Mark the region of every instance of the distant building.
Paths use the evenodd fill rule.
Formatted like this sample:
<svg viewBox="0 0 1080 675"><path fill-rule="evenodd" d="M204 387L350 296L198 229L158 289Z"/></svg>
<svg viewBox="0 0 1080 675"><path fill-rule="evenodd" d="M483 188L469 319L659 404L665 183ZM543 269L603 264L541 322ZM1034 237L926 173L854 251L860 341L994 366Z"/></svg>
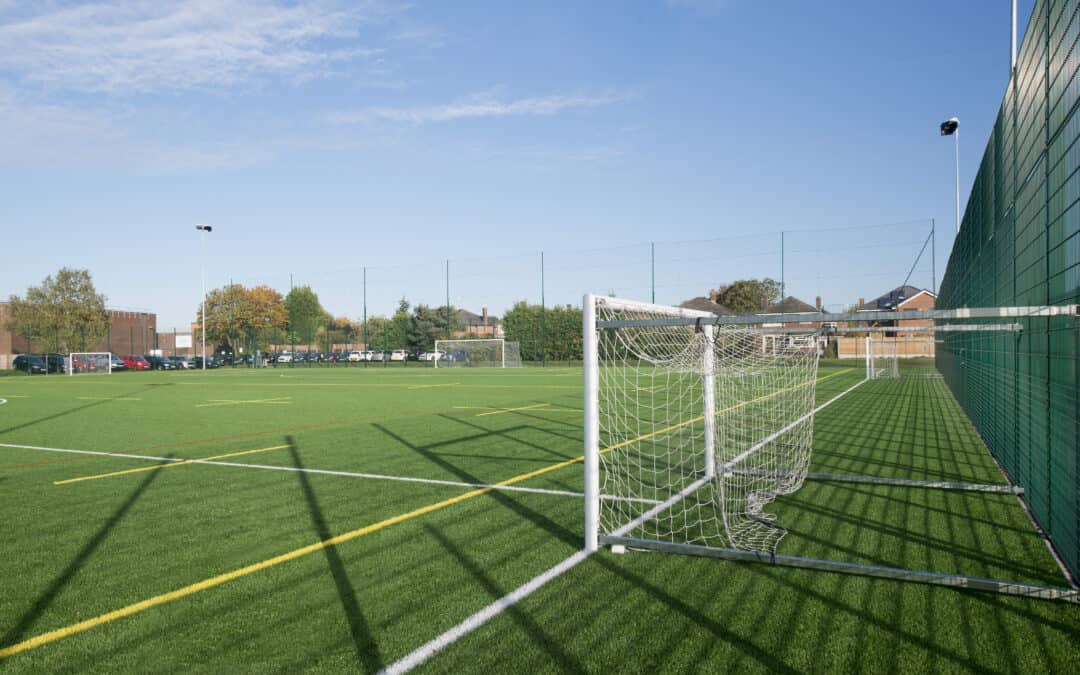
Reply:
<svg viewBox="0 0 1080 675"><path fill-rule="evenodd" d="M925 311L934 309L936 297L932 292L909 285L894 288L868 302L863 303L858 306L855 313L856 320L860 312L877 311L895 311L904 312ZM889 331L886 335L905 337L916 335L919 331L904 331L904 327L923 326L932 326L934 321L927 319L913 319L911 320L867 321L867 325L879 327L896 327L896 332Z"/></svg>
<svg viewBox="0 0 1080 675"><path fill-rule="evenodd" d="M803 314L822 313L821 299L817 298L817 308L793 296L789 296L780 302L774 304L757 313L761 315L778 314ZM821 323L816 322L780 321L763 322L762 327L808 328L817 329L821 327Z"/></svg>
<svg viewBox="0 0 1080 675"><path fill-rule="evenodd" d="M481 308L481 313L477 314L467 310L461 309L456 310L456 321L457 327L453 334L455 338L500 338L504 337L502 326L499 318L489 315L487 306Z"/></svg>
<svg viewBox="0 0 1080 675"><path fill-rule="evenodd" d="M726 316L731 316L736 314L728 308L705 297L700 296L684 301L678 305L680 308L710 312L717 315Z"/></svg>

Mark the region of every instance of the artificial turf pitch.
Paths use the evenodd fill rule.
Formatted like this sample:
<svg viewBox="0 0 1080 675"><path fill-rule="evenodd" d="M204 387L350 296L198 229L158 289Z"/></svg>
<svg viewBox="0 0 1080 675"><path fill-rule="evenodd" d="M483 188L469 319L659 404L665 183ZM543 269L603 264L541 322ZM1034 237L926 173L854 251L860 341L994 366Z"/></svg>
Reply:
<svg viewBox="0 0 1080 675"><path fill-rule="evenodd" d="M378 671L581 549L583 499L572 495L484 490L462 486L208 464L181 464L0 446L0 671L271 670ZM1078 669L1080 606L812 571L651 553L598 553L421 666L433 672L632 671L911 671L1062 672ZM582 491L580 369L439 370L411 367L112 374L107 377L0 377L0 443L192 459L225 456L224 462L487 484L515 479L514 486L576 493ZM1014 496L813 481L769 508L789 530L779 553L1064 586L1061 574ZM941 380L925 380L869 381L817 415L812 471L1001 484L1003 478ZM820 369L819 403L861 379L861 364Z"/></svg>

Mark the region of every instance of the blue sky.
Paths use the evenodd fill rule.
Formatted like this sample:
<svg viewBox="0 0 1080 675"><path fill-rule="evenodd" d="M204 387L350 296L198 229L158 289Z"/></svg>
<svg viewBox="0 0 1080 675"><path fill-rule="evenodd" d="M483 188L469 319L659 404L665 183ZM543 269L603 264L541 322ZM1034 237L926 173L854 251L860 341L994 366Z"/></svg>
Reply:
<svg viewBox="0 0 1080 675"><path fill-rule="evenodd" d="M578 303L587 290L649 300L651 292L650 242L656 242L656 301L672 304L739 277L781 276L780 232L785 230L783 271L790 294L836 306L873 296L902 282L935 218L939 279L953 241L953 145L937 135L937 124L954 114L961 119L961 193L965 199L1009 78L1009 1L836 2L705 0L559 2L177 2L0 2L0 179L4 185L0 224L7 253L0 269L0 294L20 293L62 266L88 268L111 306L155 311L162 329L188 325L198 305L200 254L194 223L212 224L205 261L208 286L265 283L287 292L290 280L311 285L333 314L359 318L363 310L362 269L367 266L369 315L390 313L398 297L431 304L445 303L446 259L450 260L450 301L477 312L485 304L498 314L517 299L540 300L540 251L544 251L546 303ZM929 252L911 277L916 285L931 286ZM1021 29L1031 11L1031 0L1019 3Z"/></svg>

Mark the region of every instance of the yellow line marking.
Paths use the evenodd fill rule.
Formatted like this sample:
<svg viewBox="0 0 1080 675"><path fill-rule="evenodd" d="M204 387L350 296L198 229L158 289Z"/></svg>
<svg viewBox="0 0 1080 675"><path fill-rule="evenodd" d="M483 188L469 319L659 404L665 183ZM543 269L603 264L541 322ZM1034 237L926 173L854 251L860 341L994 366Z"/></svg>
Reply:
<svg viewBox="0 0 1080 675"><path fill-rule="evenodd" d="M584 456L571 459L516 476L488 487L477 489L337 536L186 586L71 625L42 634L0 649L0 660L23 652L91 629L194 594L254 573L384 529L393 525L413 519L488 493L501 486L508 486L584 461ZM847 372L842 370L819 381Z"/></svg>
<svg viewBox="0 0 1080 675"><path fill-rule="evenodd" d="M512 408L497 409L487 412L477 414L476 417L498 415L518 411L531 410L548 406L550 404L544 403Z"/></svg>
<svg viewBox="0 0 1080 675"><path fill-rule="evenodd" d="M248 400L212 399L207 403L201 404L197 404L195 408L222 406L248 404L269 404L273 405L290 404L291 397L275 397L275 398Z"/></svg>
<svg viewBox="0 0 1080 675"><path fill-rule="evenodd" d="M54 485L63 485L92 480L157 470L196 463L203 461L210 461L287 448L289 445L279 445L275 446L212 456L159 464L112 472L85 476L62 480L53 482Z"/></svg>
<svg viewBox="0 0 1080 675"><path fill-rule="evenodd" d="M94 400L137 401L141 401L141 398L125 397L95 397L81 396L75 398L78 400Z"/></svg>
<svg viewBox="0 0 1080 675"><path fill-rule="evenodd" d="M65 627L42 634L0 649L0 659L8 657L97 627L229 582L269 568L381 530L396 524L422 516L488 493L502 486L508 486L580 462L580 458L566 461L516 476L488 487L481 488L392 517L288 552L266 560L243 567L127 606Z"/></svg>

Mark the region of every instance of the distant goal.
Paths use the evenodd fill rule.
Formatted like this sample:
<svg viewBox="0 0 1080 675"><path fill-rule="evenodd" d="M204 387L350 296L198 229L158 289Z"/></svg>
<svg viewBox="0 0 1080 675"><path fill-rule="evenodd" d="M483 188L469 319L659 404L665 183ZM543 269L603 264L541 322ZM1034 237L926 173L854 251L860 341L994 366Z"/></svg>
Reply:
<svg viewBox="0 0 1080 675"><path fill-rule="evenodd" d="M69 375L98 374L111 374L112 370L112 353L84 352L76 352L70 354L67 360L66 369Z"/></svg>
<svg viewBox="0 0 1080 675"><path fill-rule="evenodd" d="M436 368L459 367L472 367L503 368L522 367L519 345L517 342L510 342L500 338L484 339L436 340L435 345L436 358L434 363Z"/></svg>

